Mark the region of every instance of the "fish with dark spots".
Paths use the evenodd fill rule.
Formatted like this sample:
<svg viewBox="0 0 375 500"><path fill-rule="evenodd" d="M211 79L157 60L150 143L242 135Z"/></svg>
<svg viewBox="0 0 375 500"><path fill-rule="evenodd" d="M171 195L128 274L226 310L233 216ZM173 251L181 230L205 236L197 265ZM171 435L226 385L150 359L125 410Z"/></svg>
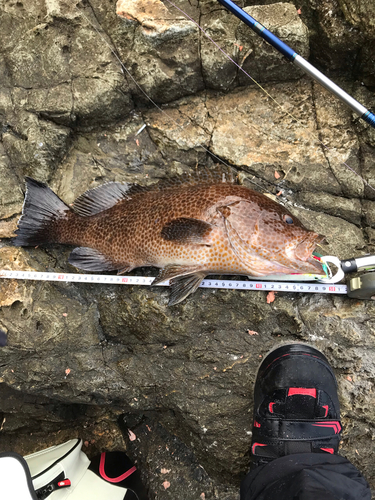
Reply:
<svg viewBox="0 0 375 500"><path fill-rule="evenodd" d="M321 264L312 257L312 252L323 237L305 228L300 221L282 206L269 198L244 186L236 185L228 174L206 171L192 175L187 175L148 187L131 184L111 182L85 192L69 207L45 184L26 177L27 189L22 213L14 242L15 246L32 246L55 243L78 246L70 253L69 262L79 269L94 272L117 270L119 275L140 266L153 266L161 269L153 284L170 280L171 290L169 305L177 304L194 292L207 274L231 274L255 276L282 275L294 273L324 275Z"/></svg>

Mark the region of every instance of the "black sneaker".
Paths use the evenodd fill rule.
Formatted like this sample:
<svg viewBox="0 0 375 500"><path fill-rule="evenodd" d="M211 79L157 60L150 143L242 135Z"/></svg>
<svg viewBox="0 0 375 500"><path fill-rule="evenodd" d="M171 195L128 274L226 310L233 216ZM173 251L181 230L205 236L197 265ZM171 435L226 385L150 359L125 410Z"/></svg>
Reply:
<svg viewBox="0 0 375 500"><path fill-rule="evenodd" d="M260 366L254 388L254 416L251 452L252 467L265 464L276 458L295 453L326 453L337 454L341 435L340 410L335 376L325 356L315 348L302 344L289 344L277 348L265 357Z"/></svg>

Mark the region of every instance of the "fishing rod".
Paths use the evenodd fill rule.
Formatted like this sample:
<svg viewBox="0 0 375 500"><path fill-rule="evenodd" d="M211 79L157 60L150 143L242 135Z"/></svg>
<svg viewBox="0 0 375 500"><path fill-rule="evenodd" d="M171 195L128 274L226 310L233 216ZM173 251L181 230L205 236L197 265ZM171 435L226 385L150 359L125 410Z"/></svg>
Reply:
<svg viewBox="0 0 375 500"><path fill-rule="evenodd" d="M216 0L253 30L258 35L266 41L281 53L291 62L301 69L351 108L356 114L373 127L375 128L375 114L366 108L323 74L296 52L242 9L235 4L232 0Z"/></svg>

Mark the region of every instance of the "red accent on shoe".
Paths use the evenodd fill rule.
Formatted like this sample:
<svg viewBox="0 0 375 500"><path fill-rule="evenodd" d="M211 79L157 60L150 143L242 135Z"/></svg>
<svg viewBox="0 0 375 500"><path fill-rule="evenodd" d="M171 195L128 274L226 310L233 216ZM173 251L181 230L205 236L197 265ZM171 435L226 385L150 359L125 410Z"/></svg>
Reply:
<svg viewBox="0 0 375 500"><path fill-rule="evenodd" d="M316 393L317 393L316 389L302 388L289 388L288 395L288 396L299 395L307 395L316 398Z"/></svg>
<svg viewBox="0 0 375 500"><path fill-rule="evenodd" d="M281 359L281 358L286 356L290 356L290 354L288 353L286 354L285 354L274 359L266 368L266 370L275 362L279 359Z"/></svg>
<svg viewBox="0 0 375 500"><path fill-rule="evenodd" d="M127 471L123 474L115 478L111 478L106 475L104 465L105 467L105 458L106 452L102 452L100 459L99 472L102 478L109 482L114 483L118 483L122 481L128 477L134 472L136 471L136 467L134 466Z"/></svg>
<svg viewBox="0 0 375 500"><path fill-rule="evenodd" d="M59 488L71 486L71 481L68 479L64 479L64 480L57 483L57 485Z"/></svg>
<svg viewBox="0 0 375 500"><path fill-rule="evenodd" d="M341 430L341 425L339 421L331 421L329 422L321 422L313 424L311 425L315 426L328 428L332 428L335 430L335 434L339 434Z"/></svg>
<svg viewBox="0 0 375 500"><path fill-rule="evenodd" d="M254 427L258 428L262 427L260 426L262 425L255 420L254 421Z"/></svg>
<svg viewBox="0 0 375 500"><path fill-rule="evenodd" d="M255 452L255 448L258 446L262 446L261 447L267 446L267 444L258 443L254 443L252 446L251 451L254 456Z"/></svg>
<svg viewBox="0 0 375 500"><path fill-rule="evenodd" d="M334 449L332 448L320 448L321 450L327 452L331 454L334 454Z"/></svg>
<svg viewBox="0 0 375 500"><path fill-rule="evenodd" d="M325 409L325 413L324 417L326 417L328 413L329 407L328 405L325 405L321 406Z"/></svg>
<svg viewBox="0 0 375 500"><path fill-rule="evenodd" d="M275 402L271 402L270 404L269 402L269 406L268 408L270 413L274 413L273 408L273 404L274 406Z"/></svg>

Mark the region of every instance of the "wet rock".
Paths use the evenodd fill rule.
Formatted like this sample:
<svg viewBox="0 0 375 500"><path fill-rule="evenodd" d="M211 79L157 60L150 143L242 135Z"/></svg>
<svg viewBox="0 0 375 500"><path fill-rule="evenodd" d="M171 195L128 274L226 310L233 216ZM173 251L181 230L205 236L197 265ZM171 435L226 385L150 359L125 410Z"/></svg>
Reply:
<svg viewBox="0 0 375 500"><path fill-rule="evenodd" d="M150 485L150 489L155 498L183 498L187 500L203 499L222 500L237 500L239 496L237 488L216 487L206 472L186 445L175 436L171 435L155 419L146 417L131 428L135 439L128 442L129 452L136 462L137 466L144 478ZM127 415L122 415L121 421L126 429L127 421ZM130 421L134 420L130 415Z"/></svg>
<svg viewBox="0 0 375 500"><path fill-rule="evenodd" d="M7 345L7 335L5 331L1 330L0 331L0 347L3 347Z"/></svg>
<svg viewBox="0 0 375 500"><path fill-rule="evenodd" d="M132 109L132 103L121 70L115 62L110 48L105 42L105 38L95 29L94 24L74 3L54 2L47 2L47 11L43 11L37 3L27 7L19 2L4 14L9 26L15 25L15 33L21 31L22 35L12 38L9 32L3 31L0 38L4 47L7 47L5 62L9 75L9 79L14 90L13 102L22 108L64 125L91 126L95 123L108 123L124 115ZM17 22L19 15L18 10L22 11L23 19L22 23ZM35 24L35 17L43 18L43 22Z"/></svg>
<svg viewBox="0 0 375 500"><path fill-rule="evenodd" d="M261 78L289 80L263 84L268 94L242 80L244 87L233 90L239 81L237 72L212 49L194 24L164 2L123 2L123 18L118 17L113 1L92 0L88 3L54 1L23 3L7 2L1 12L0 99L0 269L77 272L67 261L71 248L59 247L17 249L9 241L22 208L25 173L47 182L67 204L86 190L109 181L150 184L168 176L198 169L223 161L232 167L240 182L275 197L299 216L308 227L326 235L329 243L321 252L344 258L375 251L375 190L373 163L375 140L373 129L305 77L295 82L294 68L278 63L278 56L266 48L260 57L257 39L213 1L177 3L196 20L200 20L239 63L251 47L255 50L244 59ZM0 329L7 335L7 344L0 348L0 452L6 448L26 454L80 435L86 440L89 453L124 447L137 459L152 498L166 499L189 494L194 498L236 500L240 478L248 471L252 416L252 390L258 363L277 342L304 341L324 350L337 373L345 427L341 453L351 458L373 485L373 405L375 331L373 302L321 294L278 293L270 304L265 292L201 289L177 307L167 308L169 288L161 287L10 280L0 279ZM374 59L370 21L344 14L337 2L301 3L301 14L288 4L247 7L265 24L268 19L289 44L302 43L297 49L307 55L309 39L313 59L345 76L338 82L368 107L374 106L373 91L351 77L365 73L366 61ZM126 424L137 436L136 441L124 441L118 425L118 416L126 414ZM128 75L133 75L149 94L164 105L162 111L154 109ZM155 276L156 269L137 269L131 274ZM107 42L127 67L122 70ZM371 80L372 65L367 70L365 83Z"/></svg>
<svg viewBox="0 0 375 500"><path fill-rule="evenodd" d="M10 166L9 160L4 150L3 144L0 142L0 176L1 180L0 187L0 219L8 219L19 212L19 208L23 201L23 195L19 185L19 180Z"/></svg>
<svg viewBox="0 0 375 500"><path fill-rule="evenodd" d="M0 282L0 307L6 307L13 306L13 304L19 304L24 303L29 306L30 302L30 299L27 291L21 282L15 280L1 279ZM25 252L21 249L5 246L0 248L0 268L6 270L19 270L30 271L34 269L29 266Z"/></svg>
<svg viewBox="0 0 375 500"><path fill-rule="evenodd" d="M340 5L346 18L352 25L357 27L369 35L375 36L375 7L374 3L369 0L364 0L360 1L356 0L339 0Z"/></svg>
<svg viewBox="0 0 375 500"><path fill-rule="evenodd" d="M0 394L3 414L0 413L0 423L1 431L5 428L7 432L2 432L2 450L12 450L24 456L46 448L63 443L74 438L81 438L83 442L82 451L91 458L105 450L112 451L126 448L126 442L116 421L120 414L119 410L113 412L109 418L109 413L94 406L64 404L60 400L39 395L28 394L10 388L0 381ZM90 424L95 421L95 425Z"/></svg>
<svg viewBox="0 0 375 500"><path fill-rule="evenodd" d="M364 183L361 177L360 169L359 150L359 143L357 135L350 125L352 120L352 115L351 110L319 85L314 83L313 89L317 123L322 151L326 158L330 169L340 185L341 191L344 195L352 197L357 197L363 194L364 188ZM341 82L343 90L348 86L345 82Z"/></svg>
<svg viewBox="0 0 375 500"><path fill-rule="evenodd" d="M15 134L12 129L3 134L3 141L4 149L8 157L11 164L16 166L15 169L20 177L28 175L43 180L49 180L51 174L54 170L55 165L61 161L68 149L71 131L65 127L57 125L51 122L40 119L35 114L19 112L16 123L11 127L17 129Z"/></svg>
<svg viewBox="0 0 375 500"><path fill-rule="evenodd" d="M372 201L368 200L364 200L363 203L363 213L365 220L366 224L371 227L375 227L375 203Z"/></svg>
<svg viewBox="0 0 375 500"><path fill-rule="evenodd" d="M311 54L314 62L331 73L352 74L355 68L360 48L364 41L359 30L355 29L345 18L339 1L322 0L312 6L310 2L308 6L306 4L301 8L302 20L310 27L311 41Z"/></svg>
<svg viewBox="0 0 375 500"><path fill-rule="evenodd" d="M366 247L363 231L355 225L340 218L329 215L319 212L301 210L300 208L292 208L292 212L296 213L306 226L312 228L317 232L326 236L327 244L321 244L324 250L323 254L327 254L336 256L342 259L349 258L362 252Z"/></svg>
<svg viewBox="0 0 375 500"><path fill-rule="evenodd" d="M320 145L313 116L313 106L310 83L303 80L296 85L282 84L267 87L269 94L277 96L277 101L283 103L281 107L275 105L274 101L257 89L250 89L224 96L206 103L211 116L219 117L212 135L212 149L216 155L234 164L241 165L247 171L264 178L272 184L277 177L279 187L289 186L297 190L305 190L309 185L317 189L322 188L333 194L339 194L341 190L327 163ZM224 137L231 137L229 142Z"/></svg>
<svg viewBox="0 0 375 500"><path fill-rule="evenodd" d="M257 81L261 82L268 81L285 81L300 78L303 72L294 66L281 54L270 45L262 40L259 36L242 23L240 22L237 33L237 42L242 48L240 57L241 67ZM275 3L270 5L248 7L244 10L300 55L307 59L309 55L309 39L307 27L303 23L294 5L286 3ZM249 80L247 76L239 70L239 85L249 85Z"/></svg>
<svg viewBox="0 0 375 500"><path fill-rule="evenodd" d="M297 194L296 199L298 204L315 211L320 211L333 216L342 218L353 224L360 225L362 216L362 207L359 199L352 199L334 196L325 193L309 192L302 192Z"/></svg>
<svg viewBox="0 0 375 500"><path fill-rule="evenodd" d="M184 95L190 95L204 88L200 67L198 37L198 28L192 21L188 20L178 12L171 12L160 0L144 1L135 3L127 0L119 0L116 13L126 20L126 25L130 24L134 34L132 41L131 50L126 59L126 64L131 65L132 75L145 92L153 99L159 102L168 102Z"/></svg>
<svg viewBox="0 0 375 500"><path fill-rule="evenodd" d="M16 217L13 217L8 220L0 220L0 238L12 238L17 227L19 216L14 216Z"/></svg>

